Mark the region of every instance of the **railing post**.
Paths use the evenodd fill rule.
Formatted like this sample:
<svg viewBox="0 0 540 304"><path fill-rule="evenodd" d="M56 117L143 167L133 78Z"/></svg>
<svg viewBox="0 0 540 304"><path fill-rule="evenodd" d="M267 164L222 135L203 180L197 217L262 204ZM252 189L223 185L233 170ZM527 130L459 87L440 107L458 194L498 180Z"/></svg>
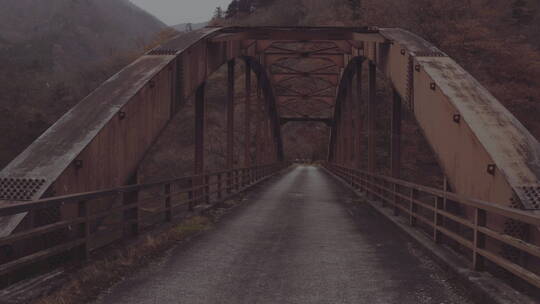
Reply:
<svg viewBox="0 0 540 304"><path fill-rule="evenodd" d="M226 174L226 193L229 194L231 193L232 189L232 185L233 181L232 180L233 176L232 175L232 171L230 170L228 170Z"/></svg>
<svg viewBox="0 0 540 304"><path fill-rule="evenodd" d="M193 177L192 177L188 179L188 202L189 200L188 206L188 210L192 212L193 210L194 212L194 207L195 203L194 199L194 191L193 187L194 185L193 181Z"/></svg>
<svg viewBox="0 0 540 304"><path fill-rule="evenodd" d="M368 80L369 84L368 91L369 95L367 105L367 114L368 124L367 128L368 140L368 169L369 173L374 174L376 165L376 152L375 148L376 144L376 123L375 125L376 114L375 107L377 103L376 100L376 64L370 60L369 65L369 71Z"/></svg>
<svg viewBox="0 0 540 304"><path fill-rule="evenodd" d="M381 188L383 188L384 188L384 185L381 185L381 184L378 177L374 176L372 180L373 184L373 186L372 184L374 194L377 194L375 195L374 195L373 199L376 200L380 199L379 195L381 195ZM387 207L387 203L386 200L382 199L381 198L381 202L383 207ZM381 187L380 189L379 186Z"/></svg>
<svg viewBox="0 0 540 304"><path fill-rule="evenodd" d="M415 201L417 198L417 190L413 188L411 188L410 194L409 209L410 213L409 222L412 227L416 226L417 222L416 216L417 210L417 205L415 202Z"/></svg>
<svg viewBox="0 0 540 304"><path fill-rule="evenodd" d="M436 198L435 196L434 207L434 217L433 234L433 238L436 243L440 243L442 240L442 234L439 230L438 228L443 225L443 217L439 212L439 210L443 209L444 202L443 198L437 196Z"/></svg>
<svg viewBox="0 0 540 304"><path fill-rule="evenodd" d="M234 97L235 99L235 59L228 61L228 74L227 81L228 85L227 96L227 138L226 155L227 169L229 170L233 169L234 161L234 130L235 108Z"/></svg>
<svg viewBox="0 0 540 304"><path fill-rule="evenodd" d="M171 222L172 220L172 214L171 195L171 185L172 184L169 183L165 184L164 189L165 198L166 220L167 222Z"/></svg>
<svg viewBox="0 0 540 304"><path fill-rule="evenodd" d="M245 134L244 135L244 165L247 169L251 164L250 158L251 138L250 130L251 126L251 95L252 91L251 82L251 67L248 60L245 60L245 105L244 116L245 122L244 130Z"/></svg>
<svg viewBox="0 0 540 304"><path fill-rule="evenodd" d="M78 215L80 218L84 218L84 222L80 224L80 228L79 229L80 233L79 237L84 239L84 243L81 245L78 258L81 260L86 260L89 256L89 240L90 232L89 213L87 203L86 201L81 201L78 205Z"/></svg>
<svg viewBox="0 0 540 304"><path fill-rule="evenodd" d="M363 123L362 119L364 110L362 106L362 95L363 97L362 90L362 70L364 60L362 59L358 61L356 69L357 69L357 87L356 85L357 91L356 118L356 132L357 136L356 145L356 169L361 169L362 161L361 152L363 149L363 143L360 139L363 134Z"/></svg>
<svg viewBox="0 0 540 304"><path fill-rule="evenodd" d="M240 188L240 172L242 172L238 169L236 169L235 172L235 188L236 192L238 192Z"/></svg>
<svg viewBox="0 0 540 304"><path fill-rule="evenodd" d="M205 186L204 191L204 195L206 204L210 204L210 198L211 200L210 193L210 175L208 174L207 173L204 177L204 182Z"/></svg>
<svg viewBox="0 0 540 304"><path fill-rule="evenodd" d="M392 182L392 200L394 207L394 215L397 216L399 215L399 209L398 205L400 201L399 200L398 194L400 187L399 189L399 185L394 182Z"/></svg>
<svg viewBox="0 0 540 304"><path fill-rule="evenodd" d="M475 211L474 241L473 258L473 268L478 271L482 271L484 268L484 258L478 251L478 249L485 249L485 235L478 230L479 227L486 227L487 217L486 211L478 208L476 208Z"/></svg>
<svg viewBox="0 0 540 304"><path fill-rule="evenodd" d="M218 200L221 200L222 196L222 174L221 172L217 174L217 196Z"/></svg>
<svg viewBox="0 0 540 304"><path fill-rule="evenodd" d="M138 191L134 191L122 192L122 200L124 205L131 205L135 203L136 205L129 208L124 211L124 220L130 223L128 225L131 235L139 235L139 216L138 195Z"/></svg>

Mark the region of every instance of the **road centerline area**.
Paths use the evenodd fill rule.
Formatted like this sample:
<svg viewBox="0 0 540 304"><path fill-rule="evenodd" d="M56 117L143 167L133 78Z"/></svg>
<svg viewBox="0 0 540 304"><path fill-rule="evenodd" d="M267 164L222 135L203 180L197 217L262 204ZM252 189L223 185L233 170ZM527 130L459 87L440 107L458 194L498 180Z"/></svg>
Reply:
<svg viewBox="0 0 540 304"><path fill-rule="evenodd" d="M352 218L345 202L353 198L353 194L321 168L310 166L298 166L284 175L274 178L248 195L246 205L225 218L212 230L188 244L171 250L163 259L113 287L101 296L97 303L384 303L472 303L461 292L450 285L444 273L432 262L421 254L400 232L367 206L360 204Z"/></svg>

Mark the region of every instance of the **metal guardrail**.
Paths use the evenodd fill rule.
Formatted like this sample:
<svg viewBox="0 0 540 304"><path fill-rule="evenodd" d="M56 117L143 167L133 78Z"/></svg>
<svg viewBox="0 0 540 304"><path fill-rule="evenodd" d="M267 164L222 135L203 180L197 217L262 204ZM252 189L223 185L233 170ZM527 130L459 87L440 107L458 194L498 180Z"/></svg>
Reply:
<svg viewBox="0 0 540 304"><path fill-rule="evenodd" d="M0 248L21 247L24 253L0 262L0 277L12 274L22 268L64 253L73 253L76 258L82 260L88 258L90 252L124 238L137 235L143 226L151 226L165 222L173 222L202 205L206 206L222 201L251 187L287 167L286 162L267 165L236 169L168 180L153 183L128 186L113 189L49 198L31 202L19 203L0 207L0 216L6 216L20 213L71 207L75 214L73 217L63 218L59 221L19 232L0 239ZM61 236L54 242L28 250L29 245L55 233Z"/></svg>
<svg viewBox="0 0 540 304"><path fill-rule="evenodd" d="M385 176L373 174L363 170L353 169L325 162L324 167L340 178L355 190L365 193L370 198L382 201L384 206L393 208L395 215L407 215L410 226L417 227L421 225L428 228L431 233L430 238L437 243L441 243L443 236L457 243L468 250L468 256L472 268L480 271L486 269L484 264L487 260L540 289L540 278L539 273L525 267L507 259L497 252L500 247L495 244L510 246L517 249L534 259L540 259L540 247L526 240L517 238L492 229L488 226L488 218L493 218L513 220L537 230L540 226L540 217L532 213L466 197L457 194L428 187ZM461 214L450 212L445 206L452 202L456 203L474 210L473 220ZM453 228L448 227L451 222Z"/></svg>

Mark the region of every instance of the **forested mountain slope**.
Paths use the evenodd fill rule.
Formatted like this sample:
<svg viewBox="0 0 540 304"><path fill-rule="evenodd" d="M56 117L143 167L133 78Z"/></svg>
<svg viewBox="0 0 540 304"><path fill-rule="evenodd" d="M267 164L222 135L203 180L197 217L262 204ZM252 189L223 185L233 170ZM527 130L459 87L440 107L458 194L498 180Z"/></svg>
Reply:
<svg viewBox="0 0 540 304"><path fill-rule="evenodd" d="M131 60L167 26L127 0L0 0L0 82L0 111L3 115L0 121L0 167L4 166L64 113L100 83Z"/></svg>

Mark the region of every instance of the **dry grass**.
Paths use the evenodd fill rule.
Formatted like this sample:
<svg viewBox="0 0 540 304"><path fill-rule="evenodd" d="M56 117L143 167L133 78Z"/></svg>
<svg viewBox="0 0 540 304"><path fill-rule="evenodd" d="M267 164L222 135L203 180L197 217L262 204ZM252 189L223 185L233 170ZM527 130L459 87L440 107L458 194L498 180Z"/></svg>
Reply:
<svg viewBox="0 0 540 304"><path fill-rule="evenodd" d="M120 249L117 249L111 252L105 257L92 261L80 269L73 272L65 285L60 288L49 295L34 302L36 304L61 304L82 303L94 299L98 295L100 291L110 286L125 276L145 265L151 260L173 245L190 237L211 227L212 222L210 218L201 216L191 218L180 224L166 230L144 236L140 241Z"/></svg>

